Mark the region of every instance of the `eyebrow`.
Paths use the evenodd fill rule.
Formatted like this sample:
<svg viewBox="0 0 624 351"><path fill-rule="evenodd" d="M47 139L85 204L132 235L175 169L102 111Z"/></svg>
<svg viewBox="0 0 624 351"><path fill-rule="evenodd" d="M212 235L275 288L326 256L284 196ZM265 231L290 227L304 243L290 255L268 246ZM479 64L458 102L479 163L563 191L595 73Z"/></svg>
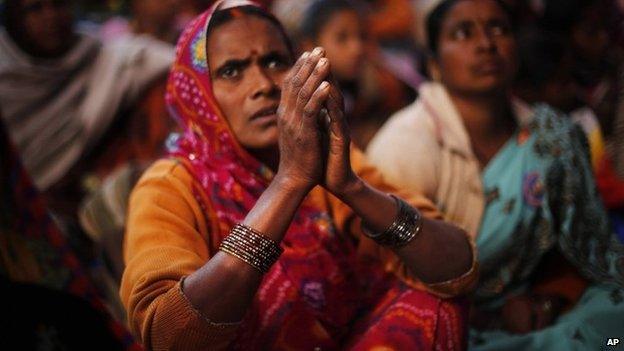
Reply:
<svg viewBox="0 0 624 351"><path fill-rule="evenodd" d="M450 24L448 28L452 30L459 28L469 28L475 25L477 21L470 19L461 19ZM493 25L510 25L509 21L499 17L494 17L486 20L485 23L486 26L489 27Z"/></svg>
<svg viewBox="0 0 624 351"><path fill-rule="evenodd" d="M511 25L510 21L506 19L498 17L494 17L486 21L486 25L490 26L493 25L507 25L507 26Z"/></svg>
<svg viewBox="0 0 624 351"><path fill-rule="evenodd" d="M283 59L288 62L290 63L290 59L291 59L290 55L287 53L281 52L277 50L274 50L260 57L259 60L264 63L265 62L271 59L278 58Z"/></svg>
<svg viewBox="0 0 624 351"><path fill-rule="evenodd" d="M475 21L466 19L462 19L454 22L452 22L448 25L447 29L453 31L460 28L469 28L475 25Z"/></svg>
<svg viewBox="0 0 624 351"><path fill-rule="evenodd" d="M246 58L242 59L228 59L215 70L215 74L219 75L225 68L229 68L231 67L240 69L249 66L251 63L251 58ZM278 58L282 58L288 61L289 55L286 54L277 50L276 49L259 57L259 62L264 63L271 59L278 57Z"/></svg>
<svg viewBox="0 0 624 351"><path fill-rule="evenodd" d="M242 68L249 65L251 62L251 58L246 58L248 59L228 59L215 70L215 75L220 75L224 69L232 67L235 68Z"/></svg>

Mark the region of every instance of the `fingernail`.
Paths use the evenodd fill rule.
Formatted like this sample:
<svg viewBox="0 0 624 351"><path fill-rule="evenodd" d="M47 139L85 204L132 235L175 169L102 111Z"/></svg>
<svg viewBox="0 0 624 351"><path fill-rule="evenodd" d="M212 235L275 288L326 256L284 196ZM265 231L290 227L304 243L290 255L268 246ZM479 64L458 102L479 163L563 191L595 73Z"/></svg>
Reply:
<svg viewBox="0 0 624 351"><path fill-rule="evenodd" d="M319 61L318 66L321 67L325 65L326 63L327 65L328 60L325 58L321 58Z"/></svg>
<svg viewBox="0 0 624 351"><path fill-rule="evenodd" d="M320 85L320 89L323 90L327 89L329 87L329 83L327 81L323 81Z"/></svg>
<svg viewBox="0 0 624 351"><path fill-rule="evenodd" d="M301 58L305 58L304 59L308 57L309 55L310 57L310 53L307 51L305 52L301 55Z"/></svg>
<svg viewBox="0 0 624 351"><path fill-rule="evenodd" d="M317 47L313 50L312 55L316 55L316 56L320 55L323 51L324 50L320 47Z"/></svg>

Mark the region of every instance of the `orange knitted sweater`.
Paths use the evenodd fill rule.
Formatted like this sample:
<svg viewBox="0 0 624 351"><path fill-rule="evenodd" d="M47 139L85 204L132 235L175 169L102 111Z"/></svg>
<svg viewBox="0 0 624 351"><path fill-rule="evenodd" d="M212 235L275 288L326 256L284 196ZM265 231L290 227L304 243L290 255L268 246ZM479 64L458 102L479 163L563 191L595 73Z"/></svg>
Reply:
<svg viewBox="0 0 624 351"><path fill-rule="evenodd" d="M162 160L155 163L142 177L132 194L124 248L126 267L122 281L120 295L128 313L128 318L133 331L148 349L178 349L182 350L201 349L224 349L234 339L238 324L215 323L206 319L191 305L182 292L181 281L206 263L215 252L217 246L210 234L211 225L191 191L194 178L178 160ZM473 245L473 264L471 269L462 276L447 282L431 285L425 285L412 276L392 251L382 248L361 234L359 222L351 209L320 187L315 187L303 201L312 201L331 215L338 230L358 238L358 254L375 256L381 259L386 270L394 273L416 289L424 290L443 298L465 293L473 287L477 279L476 256ZM431 202L420 196L407 196L386 185L378 172L366 165L360 152L353 152L352 163L357 174L370 184L383 191L396 193L418 208L428 217L441 218Z"/></svg>

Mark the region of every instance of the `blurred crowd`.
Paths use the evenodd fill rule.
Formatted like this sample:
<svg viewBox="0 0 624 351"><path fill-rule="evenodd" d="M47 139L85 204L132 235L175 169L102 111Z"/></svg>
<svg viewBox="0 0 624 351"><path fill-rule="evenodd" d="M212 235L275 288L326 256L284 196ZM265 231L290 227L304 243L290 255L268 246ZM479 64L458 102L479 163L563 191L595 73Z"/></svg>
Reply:
<svg viewBox="0 0 624 351"><path fill-rule="evenodd" d="M60 343L70 346L84 339L105 349L139 349L126 329L127 317L118 293L124 269L123 242L130 193L143 172L175 141L180 129L168 112L165 101L167 77L175 56L175 43L186 26L213 3L208 0L112 0L92 2L75 0L1 0L0 56L0 285L12 298L7 310L18 322L4 329L0 342L33 343L24 349L39 349L36 345ZM517 42L517 72L511 88L514 98L533 107L545 103L577 124L586 134L591 165L602 203L608 212L611 228L624 243L624 0L504 0L510 10ZM294 44L296 54L321 46L331 64L331 76L342 92L353 145L375 156L376 135L386 122L421 96L423 84L441 81L440 71L432 68L432 49L423 30L425 16L436 1L421 0L258 0L280 20ZM78 340L71 331L81 323L103 324ZM26 309L38 310L37 322L24 317ZM32 307L28 301L48 299L53 303ZM58 319L59 313L71 314L75 319ZM60 312L53 306L70 306Z"/></svg>

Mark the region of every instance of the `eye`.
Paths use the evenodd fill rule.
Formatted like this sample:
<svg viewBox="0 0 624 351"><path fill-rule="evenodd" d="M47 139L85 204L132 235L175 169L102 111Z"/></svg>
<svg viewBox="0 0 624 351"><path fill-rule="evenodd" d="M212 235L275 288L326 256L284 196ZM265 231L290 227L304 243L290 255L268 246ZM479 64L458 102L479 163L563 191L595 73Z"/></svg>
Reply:
<svg viewBox="0 0 624 351"><path fill-rule="evenodd" d="M456 28L451 34L452 38L455 40L463 40L467 39L470 35L470 31L468 28L464 27L458 27L460 28Z"/></svg>
<svg viewBox="0 0 624 351"><path fill-rule="evenodd" d="M225 79L233 79L239 76L240 72L238 68L230 66L221 69L219 73L219 76Z"/></svg>
<svg viewBox="0 0 624 351"><path fill-rule="evenodd" d="M491 26L490 31L492 35L499 36L507 36L510 31L510 27L504 24L495 24Z"/></svg>
<svg viewBox="0 0 624 351"><path fill-rule="evenodd" d="M337 43L342 44L346 42L349 36L347 32L343 30L343 31L338 32L336 36L336 41Z"/></svg>
<svg viewBox="0 0 624 351"><path fill-rule="evenodd" d="M267 59L265 63L265 67L271 70L282 70L288 67L288 64L285 58L283 58L278 55L277 55L267 58Z"/></svg>
<svg viewBox="0 0 624 351"><path fill-rule="evenodd" d="M24 5L23 9L25 13L36 13L41 11L44 7L44 3L41 1L36 1L29 4Z"/></svg>
<svg viewBox="0 0 624 351"><path fill-rule="evenodd" d="M283 66L283 64L280 60L276 59L272 59L267 63L267 67L271 69L277 69Z"/></svg>

